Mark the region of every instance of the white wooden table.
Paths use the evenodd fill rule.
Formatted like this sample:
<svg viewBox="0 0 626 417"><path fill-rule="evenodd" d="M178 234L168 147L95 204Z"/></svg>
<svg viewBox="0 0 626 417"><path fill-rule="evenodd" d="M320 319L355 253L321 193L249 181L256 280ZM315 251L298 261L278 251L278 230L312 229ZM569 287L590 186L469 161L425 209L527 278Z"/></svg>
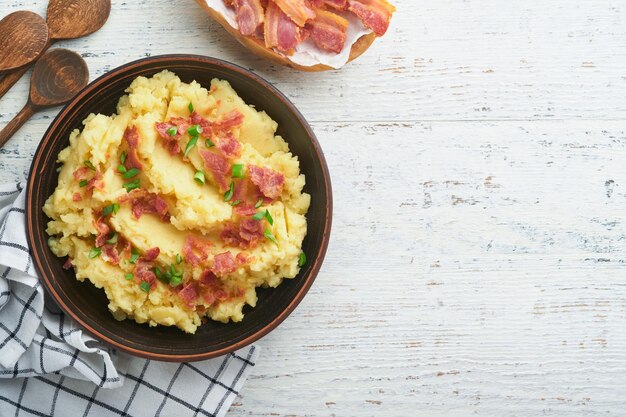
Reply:
<svg viewBox="0 0 626 417"><path fill-rule="evenodd" d="M183 52L211 55L243 65L275 83L302 111L313 126L326 153L333 179L335 203L334 230L326 261L312 290L293 315L278 329L258 343L263 349L257 368L230 412L231 416L572 416L625 415L626 403L626 2L614 0L529 0L522 2L483 0L396 1L398 10L388 34L358 60L340 71L306 75L255 58L206 17L192 0L114 1L110 20L101 31L85 39L58 43L80 52L89 64L92 79L121 64L148 55ZM0 153L0 182L24 179L40 138L57 109L37 114ZM25 78L0 103L0 126L20 109L28 92ZM43 13L46 1L2 0L0 17L23 7Z"/></svg>

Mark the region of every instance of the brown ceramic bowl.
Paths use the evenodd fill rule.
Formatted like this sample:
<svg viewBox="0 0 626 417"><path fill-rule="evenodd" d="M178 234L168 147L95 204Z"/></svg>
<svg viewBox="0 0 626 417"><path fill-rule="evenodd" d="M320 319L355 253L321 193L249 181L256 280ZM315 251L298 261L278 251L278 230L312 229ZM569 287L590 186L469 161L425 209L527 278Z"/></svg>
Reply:
<svg viewBox="0 0 626 417"><path fill-rule="evenodd" d="M191 55L164 55L139 60L114 69L91 83L70 102L56 117L45 134L34 156L27 191L27 234L35 265L46 289L61 308L97 339L133 355L164 361L193 361L211 358L237 350L257 340L278 326L295 308L310 288L321 266L329 242L332 213L332 197L329 173L323 154L312 130L299 112L288 99L268 82L238 66L213 58ZM308 233L302 246L309 260L296 278L284 281L277 289L258 289L258 305L254 308L246 308L243 322L224 324L211 321L199 327L195 335L189 335L174 327L152 327L129 320L116 321L107 308L108 302L103 290L97 288L89 282L77 282L73 271L62 270L63 259L55 257L47 246L46 224L49 220L42 211L42 207L57 185L57 154L69 144L69 135L73 129L82 128L82 121L91 113L113 114L117 102L133 79L139 76L150 76L164 69L174 71L185 83L195 80L204 86L209 86L211 78L226 79L245 101L268 113L278 124L278 133L288 141L291 151L299 158L302 173L306 174L306 186L304 190L313 197L307 217Z"/></svg>

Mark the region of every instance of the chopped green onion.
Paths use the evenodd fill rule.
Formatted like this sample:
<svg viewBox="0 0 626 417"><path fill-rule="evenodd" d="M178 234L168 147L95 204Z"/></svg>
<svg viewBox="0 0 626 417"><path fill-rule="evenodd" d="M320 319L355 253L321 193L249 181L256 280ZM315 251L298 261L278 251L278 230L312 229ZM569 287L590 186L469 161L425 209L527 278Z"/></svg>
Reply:
<svg viewBox="0 0 626 417"><path fill-rule="evenodd" d="M156 267L154 267L153 270L158 280L164 283L169 283L169 279L160 268Z"/></svg>
<svg viewBox="0 0 626 417"><path fill-rule="evenodd" d="M275 237L271 232L269 229L265 229L264 234L265 237L270 240L276 244L278 244L278 243Z"/></svg>
<svg viewBox="0 0 626 417"><path fill-rule="evenodd" d="M102 211L103 216L107 216L111 214L114 210L114 204L110 204L110 205L105 206Z"/></svg>
<svg viewBox="0 0 626 417"><path fill-rule="evenodd" d="M122 151L121 155L120 156L120 161L122 164L126 164L125 163L127 157L127 155L126 151Z"/></svg>
<svg viewBox="0 0 626 417"><path fill-rule="evenodd" d="M128 179L132 178L138 174L139 174L140 170L136 168L132 168L123 174L123 178Z"/></svg>
<svg viewBox="0 0 626 417"><path fill-rule="evenodd" d="M125 279L127 280L131 280L134 279L134 274L130 273L126 273L125 275Z"/></svg>
<svg viewBox="0 0 626 417"><path fill-rule="evenodd" d="M205 146L208 148L214 147L215 145L210 139L206 139L205 142Z"/></svg>
<svg viewBox="0 0 626 417"><path fill-rule="evenodd" d="M114 203L113 206L113 213L116 214L117 214L120 208L120 205L118 203Z"/></svg>
<svg viewBox="0 0 626 417"><path fill-rule="evenodd" d="M233 206L236 206L242 203L242 200L238 200L240 199L236 200L230 203L232 207Z"/></svg>
<svg viewBox="0 0 626 417"><path fill-rule="evenodd" d="M148 293L150 290L150 284L148 282L144 281L142 281L140 285L140 289L145 292Z"/></svg>
<svg viewBox="0 0 626 417"><path fill-rule="evenodd" d="M194 180L198 183L201 184L205 184L205 176L203 171L197 171L194 176Z"/></svg>
<svg viewBox="0 0 626 417"><path fill-rule="evenodd" d="M176 135L178 131L178 127L177 126L173 126L166 130L166 131L170 136L174 136Z"/></svg>
<svg viewBox="0 0 626 417"><path fill-rule="evenodd" d="M180 276L181 274L175 268L173 264L170 264L170 272L172 276Z"/></svg>
<svg viewBox="0 0 626 417"><path fill-rule="evenodd" d="M183 280L183 277L181 276L173 276L169 282L170 286L175 287L181 284Z"/></svg>
<svg viewBox="0 0 626 417"><path fill-rule="evenodd" d="M269 211L269 210L266 209L264 215L265 213L265 217L271 226L272 224L273 226L274 222L273 219Z"/></svg>
<svg viewBox="0 0 626 417"><path fill-rule="evenodd" d="M235 183L231 182L229 188L224 194L224 201L228 201L232 199L234 192L234 184Z"/></svg>
<svg viewBox="0 0 626 417"><path fill-rule="evenodd" d="M307 260L306 255L302 250L301 252L298 259L298 266L301 267L305 265Z"/></svg>
<svg viewBox="0 0 626 417"><path fill-rule="evenodd" d="M88 258L91 259L95 258L101 255L101 249L96 247L95 247L91 249L88 255Z"/></svg>
<svg viewBox="0 0 626 417"><path fill-rule="evenodd" d="M193 136L189 141L187 144L184 154L185 159L186 158L193 147L195 146L198 139L198 136Z"/></svg>
<svg viewBox="0 0 626 417"><path fill-rule="evenodd" d="M203 131L202 127L198 124L195 124L188 128L187 131L188 132L190 136L198 136L199 134L203 132Z"/></svg>
<svg viewBox="0 0 626 417"><path fill-rule="evenodd" d="M258 221L262 220L265 216L265 213L263 212L258 212L253 216L252 217L253 219Z"/></svg>
<svg viewBox="0 0 626 417"><path fill-rule="evenodd" d="M88 180L82 180L79 182L79 186L81 187L84 187L88 185Z"/></svg>
<svg viewBox="0 0 626 417"><path fill-rule="evenodd" d="M233 164L232 167L232 177L235 178L244 178L244 165L242 164Z"/></svg>
<svg viewBox="0 0 626 417"><path fill-rule="evenodd" d="M131 251L131 256L129 260L129 262L133 264L137 261L140 256L139 251L138 253L137 249L133 248Z"/></svg>
<svg viewBox="0 0 626 417"><path fill-rule="evenodd" d="M123 185L123 186L127 191L128 192L132 191L134 189L140 188L140 180L138 179L131 182L124 184Z"/></svg>
<svg viewBox="0 0 626 417"><path fill-rule="evenodd" d="M92 162L90 160L86 160L85 162L84 160L84 165L88 168L93 171L96 171L96 169Z"/></svg>
<svg viewBox="0 0 626 417"><path fill-rule="evenodd" d="M118 235L115 231L111 236L106 242L106 243L111 244L116 244L118 241Z"/></svg>
<svg viewBox="0 0 626 417"><path fill-rule="evenodd" d="M256 203L254 207L256 208L260 208L262 205L264 201L263 197L262 199L261 197Z"/></svg>
<svg viewBox="0 0 626 417"><path fill-rule="evenodd" d="M181 264L183 260L181 255L179 254L176 255L176 260L177 264Z"/></svg>
<svg viewBox="0 0 626 417"><path fill-rule="evenodd" d="M188 106L189 112L192 113L193 113L194 109L193 103L191 101Z"/></svg>
<svg viewBox="0 0 626 417"><path fill-rule="evenodd" d="M121 164L117 167L117 171L122 174L125 174L127 171L126 167L122 164Z"/></svg>

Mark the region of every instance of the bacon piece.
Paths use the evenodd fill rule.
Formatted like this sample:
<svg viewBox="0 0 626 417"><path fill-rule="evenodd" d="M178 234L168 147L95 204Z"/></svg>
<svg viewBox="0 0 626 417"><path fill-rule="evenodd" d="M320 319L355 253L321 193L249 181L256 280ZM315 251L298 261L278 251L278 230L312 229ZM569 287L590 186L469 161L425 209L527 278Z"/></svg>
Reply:
<svg viewBox="0 0 626 417"><path fill-rule="evenodd" d="M66 260L62 266L63 269L65 270L69 270L72 266L72 261L71 257L68 256Z"/></svg>
<svg viewBox="0 0 626 417"><path fill-rule="evenodd" d="M175 124L171 122L155 123L155 127L160 136L165 142L167 148L171 155L175 155L179 154L181 150L179 141L182 136L180 128ZM173 127L177 127L177 133L173 136L168 133L167 130Z"/></svg>
<svg viewBox="0 0 626 417"><path fill-rule="evenodd" d="M214 132L217 133L230 130L241 125L244 120L244 115L237 110L233 110L221 116L220 120L213 122L211 126Z"/></svg>
<svg viewBox="0 0 626 417"><path fill-rule="evenodd" d="M232 0L233 5L236 13L236 18L239 28L240 33L246 36L254 35L258 27L262 24L264 20L263 7L260 0Z"/></svg>
<svg viewBox="0 0 626 417"><path fill-rule="evenodd" d="M189 308L193 308L199 296L199 290L198 285L195 281L191 281L184 286L178 293L178 295Z"/></svg>
<svg viewBox="0 0 626 417"><path fill-rule="evenodd" d="M92 191L95 189L102 190L104 187L104 183L102 180L102 173L98 170L97 170L93 178L88 181L86 188L88 191Z"/></svg>
<svg viewBox="0 0 626 417"><path fill-rule="evenodd" d="M110 263L117 264L115 265L119 264L120 258L119 254L115 246L111 244L106 244L101 248L102 250L102 255L104 260Z"/></svg>
<svg viewBox="0 0 626 417"><path fill-rule="evenodd" d="M271 199L276 199L281 195L284 183L284 175L269 168L263 168L253 165L249 165L248 169L250 180L257 186L258 186L263 195Z"/></svg>
<svg viewBox="0 0 626 417"><path fill-rule="evenodd" d="M226 224L226 225L220 234L220 238L226 246L239 247L246 249L255 247L264 238L264 230L260 221L251 218L243 220L240 224L230 223Z"/></svg>
<svg viewBox="0 0 626 417"><path fill-rule="evenodd" d="M139 284L142 282L148 282L148 283L152 289L156 284L157 279L155 274L153 270L154 262L157 258L160 253L160 249L156 247L148 249L142 256L140 256L137 260L135 264L135 281Z"/></svg>
<svg viewBox="0 0 626 417"><path fill-rule="evenodd" d="M394 6L390 4L385 0L348 0L348 10L356 14L366 27L370 29L378 36L383 36L387 30L391 19L392 14L395 10Z"/></svg>
<svg viewBox="0 0 626 417"><path fill-rule="evenodd" d="M221 192L226 191L229 187L226 179L230 176L230 165L228 161L224 156L205 150L200 150L200 154L204 161L204 164L211 173L216 184Z"/></svg>
<svg viewBox="0 0 626 417"><path fill-rule="evenodd" d="M234 256L229 250L225 252L220 254L215 255L214 259L214 263L212 268L212 272L218 276L222 276L233 272L237 269L238 265Z"/></svg>
<svg viewBox="0 0 626 417"><path fill-rule="evenodd" d="M316 18L307 24L307 29L314 42L318 47L335 53L339 53L343 50L346 38L346 35L349 22L342 17L334 13L323 10L317 10L317 14Z"/></svg>
<svg viewBox="0 0 626 417"><path fill-rule="evenodd" d="M210 270L204 270L201 274L200 279L200 283L203 290L203 298L206 304L210 306L217 301L223 301L228 299L228 293L224 290L223 285L214 273Z"/></svg>
<svg viewBox="0 0 626 417"><path fill-rule="evenodd" d="M229 132L227 135L218 139L216 144L217 148L221 151L223 155L229 158L237 157L241 155L241 149L242 147L239 141Z"/></svg>
<svg viewBox="0 0 626 417"><path fill-rule="evenodd" d="M75 202L81 201L82 200L82 196L80 192L77 192L73 194L72 200Z"/></svg>
<svg viewBox="0 0 626 417"><path fill-rule="evenodd" d="M126 160L125 165L126 168L129 169L135 168L141 170L143 167L142 163L140 162L137 154L137 150L140 142L140 138L139 136L137 126L127 127L124 133L124 138L128 145L129 149Z"/></svg>
<svg viewBox="0 0 626 417"><path fill-rule="evenodd" d="M189 233L184 243L183 250L183 254L186 261L193 266L196 266L207 260L212 246L211 242L207 240L199 238Z"/></svg>
<svg viewBox="0 0 626 417"><path fill-rule="evenodd" d="M87 179L87 173L89 172L89 168L85 167L79 167L73 172L73 176L76 181L79 181Z"/></svg>
<svg viewBox="0 0 626 417"><path fill-rule="evenodd" d="M107 223L105 223L104 219L100 211L97 218L93 221L94 226L98 232L95 241L95 247L101 247L105 245L107 238L108 240L108 235L111 229Z"/></svg>
<svg viewBox="0 0 626 417"><path fill-rule="evenodd" d="M235 205L234 209L235 213L241 216L252 216L256 214L257 210L254 205L248 204L242 204Z"/></svg>
<svg viewBox="0 0 626 417"><path fill-rule="evenodd" d="M135 189L125 196L118 200L123 203L130 200L131 206L131 210L134 218L138 220L144 214L157 214L163 222L169 222L170 216L168 212L169 208L167 202L161 197L156 194L147 191L143 189Z"/></svg>
<svg viewBox="0 0 626 417"><path fill-rule="evenodd" d="M274 0L277 6L295 23L302 28L308 20L316 17L316 13L310 6L306 0Z"/></svg>
<svg viewBox="0 0 626 417"><path fill-rule="evenodd" d="M347 9L348 5L348 0L317 0L317 4L321 3L324 5L328 6L337 10L343 10ZM321 5L318 5L318 7L321 7Z"/></svg>
<svg viewBox="0 0 626 417"><path fill-rule="evenodd" d="M190 119L189 118L181 117L174 117L169 120L169 123L175 124L178 128L178 129L177 133L181 135L185 134L192 123L190 123Z"/></svg>
<svg viewBox="0 0 626 417"><path fill-rule="evenodd" d="M299 27L278 7L274 1L269 1L265 14L264 35L264 39L266 47L271 48L275 48L288 55L293 54L295 48L302 40L302 35Z"/></svg>
<svg viewBox="0 0 626 417"><path fill-rule="evenodd" d="M132 245L131 245L130 241L123 239L121 243L122 243L122 247L121 256L122 256L127 259L131 258L132 252L131 254L132 249Z"/></svg>

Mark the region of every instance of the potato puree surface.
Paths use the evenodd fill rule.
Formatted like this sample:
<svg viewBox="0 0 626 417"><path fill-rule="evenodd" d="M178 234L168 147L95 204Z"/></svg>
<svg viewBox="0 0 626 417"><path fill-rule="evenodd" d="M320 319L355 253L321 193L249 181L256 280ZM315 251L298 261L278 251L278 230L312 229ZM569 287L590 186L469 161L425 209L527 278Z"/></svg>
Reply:
<svg viewBox="0 0 626 417"><path fill-rule="evenodd" d="M226 81L213 79L209 90L194 82L184 83L172 72L164 71L149 78L137 77L118 102L116 115L91 114L83 121L84 129L71 132L69 146L58 154L60 164L58 185L42 209L51 220L48 224L49 246L56 256L69 258L79 281L87 279L106 292L109 301L108 308L117 320L130 319L151 325L174 326L193 334L205 316L220 322L243 320L242 308L247 304L254 307L257 301L256 287L277 287L284 278L293 278L298 274L302 242L307 232L306 214L311 197L302 191L306 178L300 173L298 159L290 153L287 143L276 134L277 124L265 113L245 104ZM204 138L199 139L186 158L182 155L191 136L185 133L180 141L181 152L173 156L155 128L155 122L164 122L176 117L190 118L190 103L198 114L212 122L236 109L244 116L242 125L233 129L232 134L241 144L241 152L230 163L269 168L284 175L284 185L280 197L264 203L257 211L268 210L274 223L262 218L264 229L275 237L275 242L266 237L250 248L227 246L219 236L226 223L242 221L231 202L226 200L199 153L207 148ZM160 252L153 265L165 271L172 266L182 273L183 282L175 287L159 279L147 292L134 275L136 263L132 263L129 252L122 253L118 264L94 252L98 218L103 208L119 203L119 209L106 217L111 236L117 232L118 244L129 242L135 254L143 255L151 248L158 247ZM141 189L159 196L167 202L169 221L149 212L136 218L124 196L130 195L122 185L129 182L118 170L122 156L128 149L124 134L127 128L136 127L140 138L136 153L144 168L131 180L139 180ZM189 283L200 282L203 271L211 268L215 255L229 251L236 257L241 251L248 260L234 271L218 277L222 288L229 294L229 298L210 302L200 296L193 306L185 302L177 293ZM193 266L185 259L183 246L189 235L210 241L212 245L208 258L200 265ZM101 186L89 189L75 177L74 173L86 164L91 166L87 175L102 174ZM205 184L194 180L194 174L199 171L205 172Z"/></svg>

